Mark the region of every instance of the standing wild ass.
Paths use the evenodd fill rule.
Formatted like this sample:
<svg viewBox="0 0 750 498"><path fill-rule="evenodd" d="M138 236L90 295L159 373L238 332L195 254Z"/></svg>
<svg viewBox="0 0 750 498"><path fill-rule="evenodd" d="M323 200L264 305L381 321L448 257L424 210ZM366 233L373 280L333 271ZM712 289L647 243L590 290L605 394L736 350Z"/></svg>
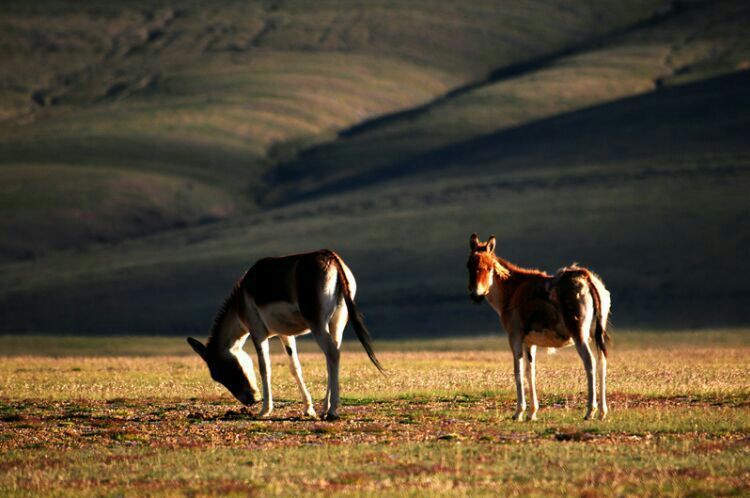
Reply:
<svg viewBox="0 0 750 498"><path fill-rule="evenodd" d="M513 419L522 421L526 406L522 372L525 357L528 362L525 371L530 390L532 409L528 419L535 420L538 409L535 376L536 346L557 348L575 344L585 368L588 382L588 406L585 419L591 419L597 412L596 385L596 361L589 346L589 338L593 334L598 352L600 381L599 386L601 405L600 418L607 417L606 395L607 323L610 306L610 295L599 277L587 269L575 265L561 269L553 276L537 270L521 268L495 255L496 238L492 235L486 243L481 242L476 234L472 234L470 241L471 251L468 262L470 296L476 303L485 298L500 316L501 323L507 332L514 360L514 371L517 393L517 408Z"/></svg>
<svg viewBox="0 0 750 498"><path fill-rule="evenodd" d="M289 357L291 370L305 403L305 415L316 416L311 397L303 379L296 348L296 336L311 332L326 356L328 379L328 386L323 409L323 416L330 420L338 418L339 398L339 373L340 347L344 328L349 317L358 337L373 364L384 372L372 349L370 335L354 302L356 284L352 273L337 254L327 249L315 252L263 259L252 266L236 284L216 316L206 346L194 338L187 338L188 342L207 364L212 378L224 385L242 404L251 405L258 399L259 395L251 358L242 348L249 336L257 352L263 390L263 405L259 417L268 417L273 409L271 389L271 365L268 340L275 336L279 337Z"/></svg>

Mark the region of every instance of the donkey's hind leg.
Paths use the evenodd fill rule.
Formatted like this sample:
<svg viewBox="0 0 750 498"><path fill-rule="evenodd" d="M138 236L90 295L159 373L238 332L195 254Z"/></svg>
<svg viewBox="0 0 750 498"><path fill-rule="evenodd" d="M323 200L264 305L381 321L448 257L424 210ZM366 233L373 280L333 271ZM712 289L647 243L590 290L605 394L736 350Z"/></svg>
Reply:
<svg viewBox="0 0 750 498"><path fill-rule="evenodd" d="M302 371L298 356L296 345L296 340L294 336L280 336L279 337L284 347L289 359L290 365L290 371L295 379L305 404L304 414L311 417L315 417L316 413L314 407L311 396L307 388L302 375Z"/></svg>
<svg viewBox="0 0 750 498"><path fill-rule="evenodd" d="M258 355L259 370L261 375L263 392L263 405L258 417L264 418L269 417L274 408L273 403L271 387L271 364L268 337L255 343L256 350Z"/></svg>
<svg viewBox="0 0 750 498"><path fill-rule="evenodd" d="M338 411L340 404L340 388L339 379L340 357L340 350L343 334L348 318L348 311L343 299L340 299L329 320L326 327L323 327L323 332L320 340L316 334L316 340L326 355L328 371L328 386L324 403L323 411L324 417L328 420L335 420L339 418Z"/></svg>
<svg viewBox="0 0 750 498"><path fill-rule="evenodd" d="M577 350L583 362L586 373L588 386L588 398L587 411L584 419L587 420L591 419L597 412L596 385L596 362L589 345L588 340L584 341L576 340L576 346Z"/></svg>
<svg viewBox="0 0 750 498"><path fill-rule="evenodd" d="M348 320L348 310L343 299L340 299L337 307L333 313L329 322L329 331L336 345L336 347L340 349L344 330Z"/></svg>
<svg viewBox="0 0 750 498"><path fill-rule="evenodd" d="M313 327L312 332L315 339L319 346L326 356L328 379L328 386L323 408L323 417L328 420L334 420L339 418L338 414L338 410L340 402L339 397L339 376L340 352L337 344L330 332L328 322L321 326Z"/></svg>
<svg viewBox="0 0 750 498"><path fill-rule="evenodd" d="M517 337L511 336L510 340L514 363L514 377L516 385L517 395L517 407L513 419L517 421L523 420L524 413L526 409L526 405L523 374L524 348L522 340L519 333Z"/></svg>
<svg viewBox="0 0 750 498"><path fill-rule="evenodd" d="M605 419L608 413L608 409L606 399L606 386L607 364L607 357L601 349L597 348L598 352L599 382L600 410L599 415L600 419Z"/></svg>
<svg viewBox="0 0 750 498"><path fill-rule="evenodd" d="M564 289L562 303L564 323L572 337L579 355L583 363L586 374L588 391L587 410L584 419L589 420L597 413L596 383L596 360L589 345L594 315L594 303L590 295L585 295L581 298L581 294L586 286L579 280L570 281L569 287Z"/></svg>
<svg viewBox="0 0 750 498"><path fill-rule="evenodd" d="M536 388L536 365L535 360L537 347L533 345L528 346L524 344L524 351L526 358L526 379L529 385L531 409L531 412L529 413L528 420L536 420L539 405Z"/></svg>

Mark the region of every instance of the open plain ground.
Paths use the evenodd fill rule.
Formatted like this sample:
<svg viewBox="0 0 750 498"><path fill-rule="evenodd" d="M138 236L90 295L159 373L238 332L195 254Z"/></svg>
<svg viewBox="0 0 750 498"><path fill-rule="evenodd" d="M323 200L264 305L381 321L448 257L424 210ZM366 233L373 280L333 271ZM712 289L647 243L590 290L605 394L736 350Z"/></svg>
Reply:
<svg viewBox="0 0 750 498"><path fill-rule="evenodd" d="M301 417L302 406L280 347L272 357L276 408L270 420L257 420L252 409L243 408L221 387L211 382L205 367L180 338L64 338L1 336L0 374L0 493L4 496L59 495L231 495L456 496L500 495L513 496L661 496L748 495L750 491L750 331L733 329L692 332L619 332L611 355L609 383L611 415L606 421L583 421L585 381L580 361L572 349L538 357L538 378L542 407L538 422L511 422L514 403L511 362L505 338L496 334L477 338L384 342L375 344L390 375L382 378L350 339L342 359L343 404L340 421L328 422ZM324 356L309 342L303 342L301 358L307 382L316 400L321 398L325 388Z"/></svg>

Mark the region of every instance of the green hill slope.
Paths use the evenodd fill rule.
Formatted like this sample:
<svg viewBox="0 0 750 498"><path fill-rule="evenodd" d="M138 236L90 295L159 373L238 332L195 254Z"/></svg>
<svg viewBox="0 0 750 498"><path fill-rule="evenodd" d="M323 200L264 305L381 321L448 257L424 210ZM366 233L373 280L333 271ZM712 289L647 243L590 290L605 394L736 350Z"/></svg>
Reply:
<svg viewBox="0 0 750 498"><path fill-rule="evenodd" d="M747 226L750 149L746 142L750 104L746 6L741 2L563 4L530 2L490 4L410 3L408 8L374 2L347 4L327 1L312 11L306 4L230 4L219 10L200 4L169 5L146 16L141 8L101 7L117 26L132 18L161 25L147 43L102 59L85 77L24 111L4 103L0 184L13 195L3 198L4 263L0 267L0 330L119 332L189 332L204 330L234 279L260 256L327 247L340 251L358 277L360 303L377 336L449 334L495 330L496 320L487 308L471 307L465 297L467 241L471 231L499 235L499 251L514 262L551 270L576 260L598 271L615 294L615 323L693 326L747 323L748 288L741 277L750 269L737 252L750 238ZM107 94L127 70L158 68L158 77ZM45 24L22 7L12 7L30 25ZM103 14L60 12L77 20ZM4 94L26 87L15 81Z"/></svg>
<svg viewBox="0 0 750 498"><path fill-rule="evenodd" d="M405 112L383 117L342 132L339 140L307 150L295 160L278 166L272 172L273 186L264 199L273 204L361 185L369 179L385 178L392 172L404 172L424 154L440 155L445 147L554 116L675 84L698 80L749 68L750 44L745 34L750 25L750 8L741 1L677 6L663 14L631 27L585 43L572 53L564 51L560 54L498 72L485 82L467 87L433 103ZM669 143L660 148L671 153Z"/></svg>
<svg viewBox="0 0 750 498"><path fill-rule="evenodd" d="M363 190L276 209L220 225L183 230L85 254L69 254L30 263L5 266L4 283L23 292L5 299L5 309L15 310L19 317L33 317L32 328L51 329L72 319L80 329L125 331L137 323L147 330L178 330L203 321L207 327L214 309L235 278L254 260L266 254L329 246L332 239L361 282L358 300L382 335L467 332L487 329L495 324L491 312L471 307L465 295L467 239L472 230L499 235L499 251L513 261L550 270L576 260L595 269L604 277L616 299L615 323L702 325L738 323L747 320L747 287L743 277L750 269L735 251L750 239L750 232L742 221L747 214L748 153L737 152L738 128L746 119L750 98L746 91L750 75L746 72L608 104L478 140L459 154L444 156L464 163L429 181L430 170ZM697 155L691 146L670 162L654 146L689 144L704 132L682 118L697 115L711 118L716 131L709 139L717 148L717 155ZM509 166L506 172L487 173L488 163L497 165L494 149L512 147L508 166L560 161L566 168L530 169ZM618 158L600 162L597 155L617 143L638 144ZM574 164L577 149L568 150L570 142L589 144L591 164ZM42 313L31 314L39 301L55 297ZM544 151L533 147L539 135L549 137ZM77 303L87 303L85 315L76 312ZM6 327L21 327L17 320ZM133 304L124 311L122 302Z"/></svg>
<svg viewBox="0 0 750 498"><path fill-rule="evenodd" d="M196 186L195 190L181 189L181 196L194 204L194 215L179 215L183 207L166 201L174 187L165 187L160 203L144 200L115 209L99 199L119 196L116 186L83 177L75 183L81 191L88 190L88 219L81 230L77 220L49 204L47 217L10 197L4 206L5 229L16 235L0 248L0 258L39 256L59 247L81 248L101 239L93 234L103 228L106 240L118 240L215 218L255 209L254 199L269 190L264 175L280 160L289 159L300 147L334 138L336 133L374 116L419 105L502 66L548 53L650 16L664 8L659 2L573 2L564 7L546 2L461 2L411 2L407 7L389 2L316 2L313 9L307 2L158 2L98 2L83 4L50 1L41 3L7 2L0 8L0 53L4 77L0 82L0 166L37 170L29 175L45 178L51 189L70 167L86 167L75 172L98 170L101 175L118 175L151 173L165 176L164 185L182 177ZM2 187L24 196L35 195L40 186L24 181L9 181ZM152 215L152 221L138 225L131 220ZM206 192L212 192L214 202L205 202ZM60 230L45 230L51 220Z"/></svg>

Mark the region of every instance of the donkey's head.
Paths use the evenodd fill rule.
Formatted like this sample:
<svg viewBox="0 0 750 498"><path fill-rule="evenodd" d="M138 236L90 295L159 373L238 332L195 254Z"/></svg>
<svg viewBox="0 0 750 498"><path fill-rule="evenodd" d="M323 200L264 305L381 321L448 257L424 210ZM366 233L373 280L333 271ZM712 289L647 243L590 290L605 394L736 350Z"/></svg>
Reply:
<svg viewBox="0 0 750 498"><path fill-rule="evenodd" d="M469 276L469 284L468 289L472 300L479 304L489 292L493 282L493 275L495 270L496 262L494 252L496 243L496 239L494 235L490 236L487 242L481 242L477 234L473 233L470 239L470 247L471 251L467 265Z"/></svg>
<svg viewBox="0 0 750 498"><path fill-rule="evenodd" d="M244 344L244 338L238 341L231 348L216 348L209 342L208 346L189 336L187 341L195 351L207 364L210 372L211 378L225 386L235 398L245 405L252 405L260 398L255 378L255 374L253 369L252 360L242 348Z"/></svg>

